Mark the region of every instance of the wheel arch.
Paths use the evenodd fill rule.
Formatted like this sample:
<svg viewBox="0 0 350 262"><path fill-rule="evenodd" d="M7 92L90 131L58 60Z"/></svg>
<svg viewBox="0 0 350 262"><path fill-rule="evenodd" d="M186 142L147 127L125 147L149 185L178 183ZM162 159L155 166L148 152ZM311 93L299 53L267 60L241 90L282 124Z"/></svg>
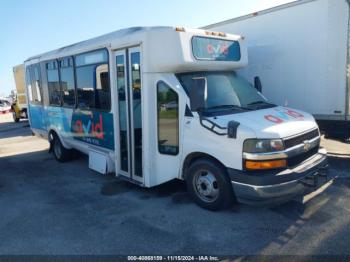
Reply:
<svg viewBox="0 0 350 262"><path fill-rule="evenodd" d="M52 135L57 136L60 140L63 146L68 149L69 149L73 148L68 145L67 144L59 133L59 131L55 128L50 128L48 131L48 141L50 144L50 148L51 146L51 141L52 143L51 137Z"/></svg>
<svg viewBox="0 0 350 262"><path fill-rule="evenodd" d="M209 154L202 152L193 152L189 154L188 154L184 160L182 166L181 178L184 179L186 178L186 174L188 169L192 163L199 159L208 159L216 163L221 166L225 171L226 169L226 168L224 164L219 160L213 156Z"/></svg>

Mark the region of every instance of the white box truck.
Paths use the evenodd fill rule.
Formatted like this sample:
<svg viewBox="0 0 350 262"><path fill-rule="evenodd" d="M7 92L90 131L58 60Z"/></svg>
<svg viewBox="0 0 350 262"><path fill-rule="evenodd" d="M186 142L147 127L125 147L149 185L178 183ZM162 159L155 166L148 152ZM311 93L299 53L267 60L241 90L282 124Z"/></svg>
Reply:
<svg viewBox="0 0 350 262"><path fill-rule="evenodd" d="M255 76L259 76L262 84L263 92L271 102L296 108L312 113L318 122L321 129L329 136L345 138L350 136L350 107L349 98L350 94L349 41L349 0L301 0L207 26L204 29L240 34L245 36L248 47L249 60L249 66L239 72L251 82Z"/></svg>

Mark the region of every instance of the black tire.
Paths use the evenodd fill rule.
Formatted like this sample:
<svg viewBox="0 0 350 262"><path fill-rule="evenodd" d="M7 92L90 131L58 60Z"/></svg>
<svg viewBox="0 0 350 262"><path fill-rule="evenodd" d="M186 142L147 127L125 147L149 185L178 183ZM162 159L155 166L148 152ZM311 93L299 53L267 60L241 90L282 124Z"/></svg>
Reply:
<svg viewBox="0 0 350 262"><path fill-rule="evenodd" d="M196 162L192 163L186 173L186 182L188 191L194 201L200 206L206 209L213 210L213 211L218 210L225 209L229 207L235 202L235 198L231 182L224 168L219 164L214 161L205 158L194 161Z"/></svg>
<svg viewBox="0 0 350 262"><path fill-rule="evenodd" d="M56 134L53 134L50 142L53 154L57 161L62 162L66 162L71 160L73 156L73 151L70 149L65 148L62 144L59 138Z"/></svg>

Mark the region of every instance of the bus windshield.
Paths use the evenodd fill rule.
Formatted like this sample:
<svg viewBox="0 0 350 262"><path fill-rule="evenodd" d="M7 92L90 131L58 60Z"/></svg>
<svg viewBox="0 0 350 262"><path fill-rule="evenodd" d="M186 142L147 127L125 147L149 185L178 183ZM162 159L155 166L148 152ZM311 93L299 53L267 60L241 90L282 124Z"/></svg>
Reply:
<svg viewBox="0 0 350 262"><path fill-rule="evenodd" d="M229 111L236 110L240 111L245 110L256 110L266 108L274 107L275 105L268 103L264 97L248 82L243 78L239 76L234 72L193 72L189 73L185 73L177 74L178 79L191 99L191 111ZM192 101L197 100L199 98L201 106L200 108L197 107L198 101ZM199 88L203 90L202 94L200 94ZM189 94L195 94L195 99Z"/></svg>

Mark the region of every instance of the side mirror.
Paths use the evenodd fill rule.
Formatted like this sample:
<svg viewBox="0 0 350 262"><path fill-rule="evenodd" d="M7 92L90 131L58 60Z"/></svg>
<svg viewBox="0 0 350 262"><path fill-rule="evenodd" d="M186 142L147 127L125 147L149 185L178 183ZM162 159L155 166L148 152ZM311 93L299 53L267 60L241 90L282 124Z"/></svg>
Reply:
<svg viewBox="0 0 350 262"><path fill-rule="evenodd" d="M232 121L229 122L227 128L227 134L229 138L236 138L237 136L237 130L240 124L241 123L232 120Z"/></svg>
<svg viewBox="0 0 350 262"><path fill-rule="evenodd" d="M259 76L255 76L254 79L254 86L261 94L262 92L262 86Z"/></svg>
<svg viewBox="0 0 350 262"><path fill-rule="evenodd" d="M199 77L197 78L193 78L192 81L192 87L190 90L189 95L191 103L191 109L196 112L198 108L203 108L205 107L205 103L207 96L207 79L203 77Z"/></svg>

